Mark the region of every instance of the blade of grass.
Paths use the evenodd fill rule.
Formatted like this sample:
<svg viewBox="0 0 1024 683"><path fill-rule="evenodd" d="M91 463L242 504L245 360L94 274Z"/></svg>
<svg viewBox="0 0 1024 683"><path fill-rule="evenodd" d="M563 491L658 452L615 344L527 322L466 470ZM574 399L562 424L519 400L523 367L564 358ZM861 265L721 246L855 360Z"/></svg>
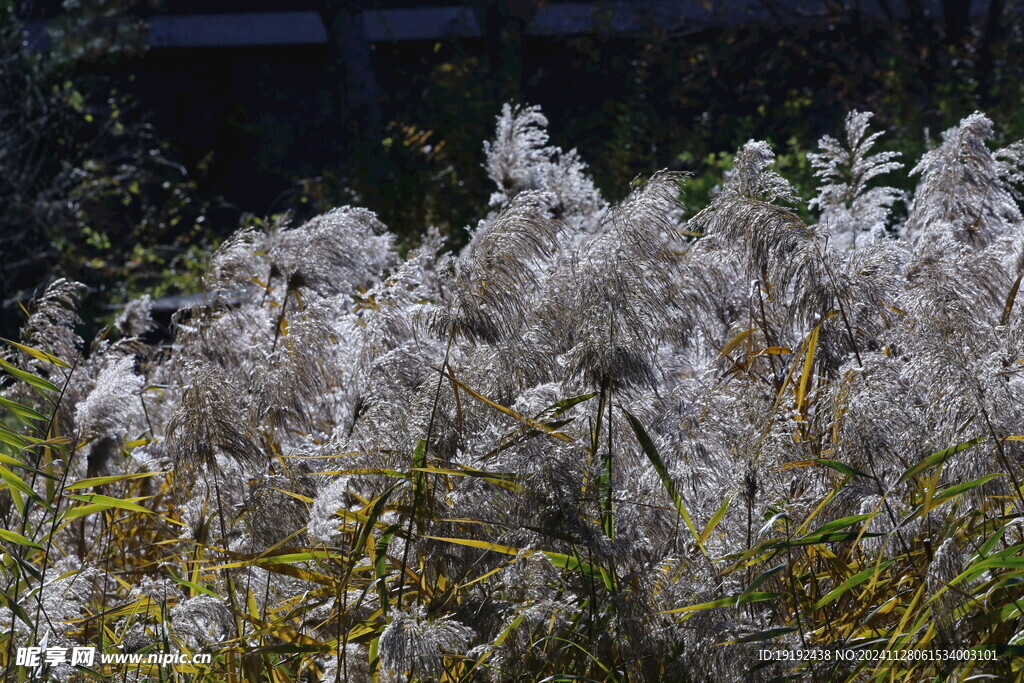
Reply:
<svg viewBox="0 0 1024 683"><path fill-rule="evenodd" d="M639 421L628 411L623 408L623 411L635 433L643 451L650 461L669 495L675 507L689 530L702 553L707 554L700 535L697 531L683 501L676 488L675 484L670 475L653 442Z"/></svg>

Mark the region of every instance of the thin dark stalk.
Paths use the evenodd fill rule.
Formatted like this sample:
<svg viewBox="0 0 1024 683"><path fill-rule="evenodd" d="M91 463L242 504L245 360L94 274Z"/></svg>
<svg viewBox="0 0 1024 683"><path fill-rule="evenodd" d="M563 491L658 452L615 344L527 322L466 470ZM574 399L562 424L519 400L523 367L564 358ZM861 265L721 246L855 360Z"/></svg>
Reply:
<svg viewBox="0 0 1024 683"><path fill-rule="evenodd" d="M834 276L823 255L819 251L818 256L832 285L837 305L847 333L849 341L859 367L863 367L862 359L859 353L859 349L848 317Z"/></svg>
<svg viewBox="0 0 1024 683"><path fill-rule="evenodd" d="M793 566L791 538L791 527L788 514L784 514L784 518L786 526L786 534L787 544L786 548L789 571L787 572L794 601L794 613L798 628L803 649L808 649L806 637L801 617L802 608L800 599L797 594L795 578L792 570Z"/></svg>
<svg viewBox="0 0 1024 683"><path fill-rule="evenodd" d="M57 489L55 499L51 504L54 510L46 540L44 549L42 566L40 570L40 589L37 596L37 611L33 626L32 643L37 641L40 616L42 612L42 588L45 584L45 579L49 564L49 557L53 542L53 538L59 516L58 512L62 501L67 478L72 468L74 457L78 450L80 434L74 440ZM51 414L46 433L51 434L56 421L56 415L65 393L80 359L82 354L79 354L68 373L60 394ZM26 498L25 505L25 514L22 521L22 536L27 531L28 515L31 499ZM29 486L34 490L37 475L34 471ZM37 471L41 455L37 455L35 463ZM13 613L12 609L12 636L14 632ZM17 579L13 595L17 596Z"/></svg>
<svg viewBox="0 0 1024 683"><path fill-rule="evenodd" d="M234 583L231 576L229 568L222 569L226 587L229 604L234 615L238 638L242 638L244 630L240 616L240 612L236 604ZM216 469L214 472L214 482L215 496L217 504L217 512L221 533L221 541L226 551L228 547L228 537L226 531L226 525L224 519L224 511L219 486L219 473Z"/></svg>
<svg viewBox="0 0 1024 683"><path fill-rule="evenodd" d="M290 282L286 287L282 303L281 302L280 310L275 327L274 336L271 349L272 354L275 350L281 334L281 329L284 323L288 300L292 291Z"/></svg>
<svg viewBox="0 0 1024 683"><path fill-rule="evenodd" d="M985 421L987 428L995 443L996 449L1001 464L1007 470L1007 474L1010 478L1018 499L1024 506L1024 494L1021 489L1021 485L1004 450L1002 440L998 436L986 410L982 400L981 388L979 387L979 394L978 398L979 408Z"/></svg>
<svg viewBox="0 0 1024 683"><path fill-rule="evenodd" d="M347 591L345 586L340 586L340 600L336 601L339 605L338 622L338 640L340 644L338 651L338 659L335 674L335 683L339 683L343 675L345 683L349 683L347 650L347 643L348 631L344 629L344 624L343 617L348 614L347 605Z"/></svg>
<svg viewBox="0 0 1024 683"><path fill-rule="evenodd" d="M773 340L768 322L764 304L764 298L762 294L762 289L759 282L758 291L758 301L761 317L760 323L765 339L766 345L769 347L776 345ZM768 359L771 366L773 378L776 392L779 388L777 385L781 378L781 373L777 367L777 360L775 354L769 354Z"/></svg>
<svg viewBox="0 0 1024 683"><path fill-rule="evenodd" d="M603 463L604 474L604 495L602 521L605 534L608 538L614 538L615 533L614 524L613 497L613 415L612 387L611 383L606 380L605 383L608 387L608 406L607 444L608 450Z"/></svg>
<svg viewBox="0 0 1024 683"><path fill-rule="evenodd" d="M450 329L445 355L440 369L425 439L424 453L428 456L441 389L445 375L444 368L448 366L448 361L454 340L454 329ZM409 549L412 543L413 535L413 525L416 521L416 512L414 508L410 515L407 531L407 537L403 552L400 568L398 592L396 602L396 608L401 609L405 583L405 575L408 564Z"/></svg>

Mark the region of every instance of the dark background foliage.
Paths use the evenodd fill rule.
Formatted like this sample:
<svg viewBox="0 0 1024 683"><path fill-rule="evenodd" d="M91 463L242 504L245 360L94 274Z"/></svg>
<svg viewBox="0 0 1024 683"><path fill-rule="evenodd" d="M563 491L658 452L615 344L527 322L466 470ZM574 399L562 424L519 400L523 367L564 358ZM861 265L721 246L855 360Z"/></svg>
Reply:
<svg viewBox="0 0 1024 683"><path fill-rule="evenodd" d="M535 0L467 3L482 30L479 37L370 42L351 32L352 18L365 9L402 6L403 2L315 0L297 4L123 0L75 0L6 2L2 7L0 61L0 334L11 337L23 316L17 306L57 276L73 277L92 287L85 316L95 323L130 295L195 291L205 252L249 217L290 212L301 220L338 204L359 204L374 210L408 247L432 224L459 246L467 224L477 219L489 193L479 141L488 137L502 101L539 103L550 119L554 144L578 148L607 197L622 197L634 177L667 167L694 173L687 190L695 206L705 202L738 146L750 138L767 138L780 154L778 166L807 195L811 174L802 154L824 133L836 133L849 109L871 109L893 147L915 160L929 143L917 132L926 128L933 137L975 109L985 110L1009 139L1024 137L1020 6L1016 1L817 3L809 13L801 2L747 2L764 13L707 26L655 22L625 31L607 3L595 3L589 29L561 36L531 33L533 17L554 3ZM326 44L184 48L154 47L146 37L149 23L159 15L284 10L316 11L327 28Z"/></svg>

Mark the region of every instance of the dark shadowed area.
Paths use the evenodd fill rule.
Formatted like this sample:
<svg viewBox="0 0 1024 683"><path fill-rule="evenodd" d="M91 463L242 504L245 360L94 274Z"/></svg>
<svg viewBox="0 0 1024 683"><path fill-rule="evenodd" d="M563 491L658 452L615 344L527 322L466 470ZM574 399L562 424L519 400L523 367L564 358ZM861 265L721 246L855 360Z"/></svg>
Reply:
<svg viewBox="0 0 1024 683"><path fill-rule="evenodd" d="M622 197L634 177L666 167L698 175L691 189L706 199L734 149L751 137L774 143L785 173L801 188L809 186L810 171L794 160L854 108L870 109L894 136L891 146L918 155L933 137L976 109L983 109L1011 139L1023 133L1021 25L1018 3L1002 0L963 2L805 2L794 0L540 2L328 0L238 2L182 0L9 0L3 4L3 201L0 219L2 333L10 336L23 317L17 305L60 274L76 278L93 288L88 320L144 291L158 295L195 292L203 253L233 231L245 216L267 217L286 212L303 219L333 206L352 203L372 208L407 247L433 224L458 247L489 190L480 171L485 140L504 101L540 104L553 122L551 138L563 148L578 148L607 196Z"/></svg>

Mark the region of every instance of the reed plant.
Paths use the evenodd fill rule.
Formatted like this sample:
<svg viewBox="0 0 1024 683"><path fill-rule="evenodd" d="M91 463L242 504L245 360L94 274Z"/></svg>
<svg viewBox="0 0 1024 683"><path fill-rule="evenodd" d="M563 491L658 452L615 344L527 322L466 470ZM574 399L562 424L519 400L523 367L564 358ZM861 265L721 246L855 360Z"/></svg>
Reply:
<svg viewBox="0 0 1024 683"><path fill-rule="evenodd" d="M177 313L169 341L155 343L148 298L129 303L116 323L87 343L76 335L80 286L57 280L28 311L20 340L6 342L0 442L2 576L0 666L6 680L341 681L611 680L624 681L1012 679L1024 665L1024 469L1024 321L1015 302L1024 271L1020 186L1024 144L993 149L990 120L976 113L951 130L911 169L919 184L911 197L880 183L905 167L893 153L877 152L868 113L850 113L841 139L826 137L810 160L821 183L808 212L762 141L744 144L708 207L684 211L686 177L664 171L636 184L625 200L609 204L596 189L579 154L548 146L545 118L537 108L505 107L484 167L497 189L461 253L448 253L436 229L403 259L384 225L369 211L345 206L296 227L284 220L255 224L225 241L211 257L204 301ZM162 667L147 660L18 665L18 648L94 646L102 654L211 654L211 661Z"/></svg>

